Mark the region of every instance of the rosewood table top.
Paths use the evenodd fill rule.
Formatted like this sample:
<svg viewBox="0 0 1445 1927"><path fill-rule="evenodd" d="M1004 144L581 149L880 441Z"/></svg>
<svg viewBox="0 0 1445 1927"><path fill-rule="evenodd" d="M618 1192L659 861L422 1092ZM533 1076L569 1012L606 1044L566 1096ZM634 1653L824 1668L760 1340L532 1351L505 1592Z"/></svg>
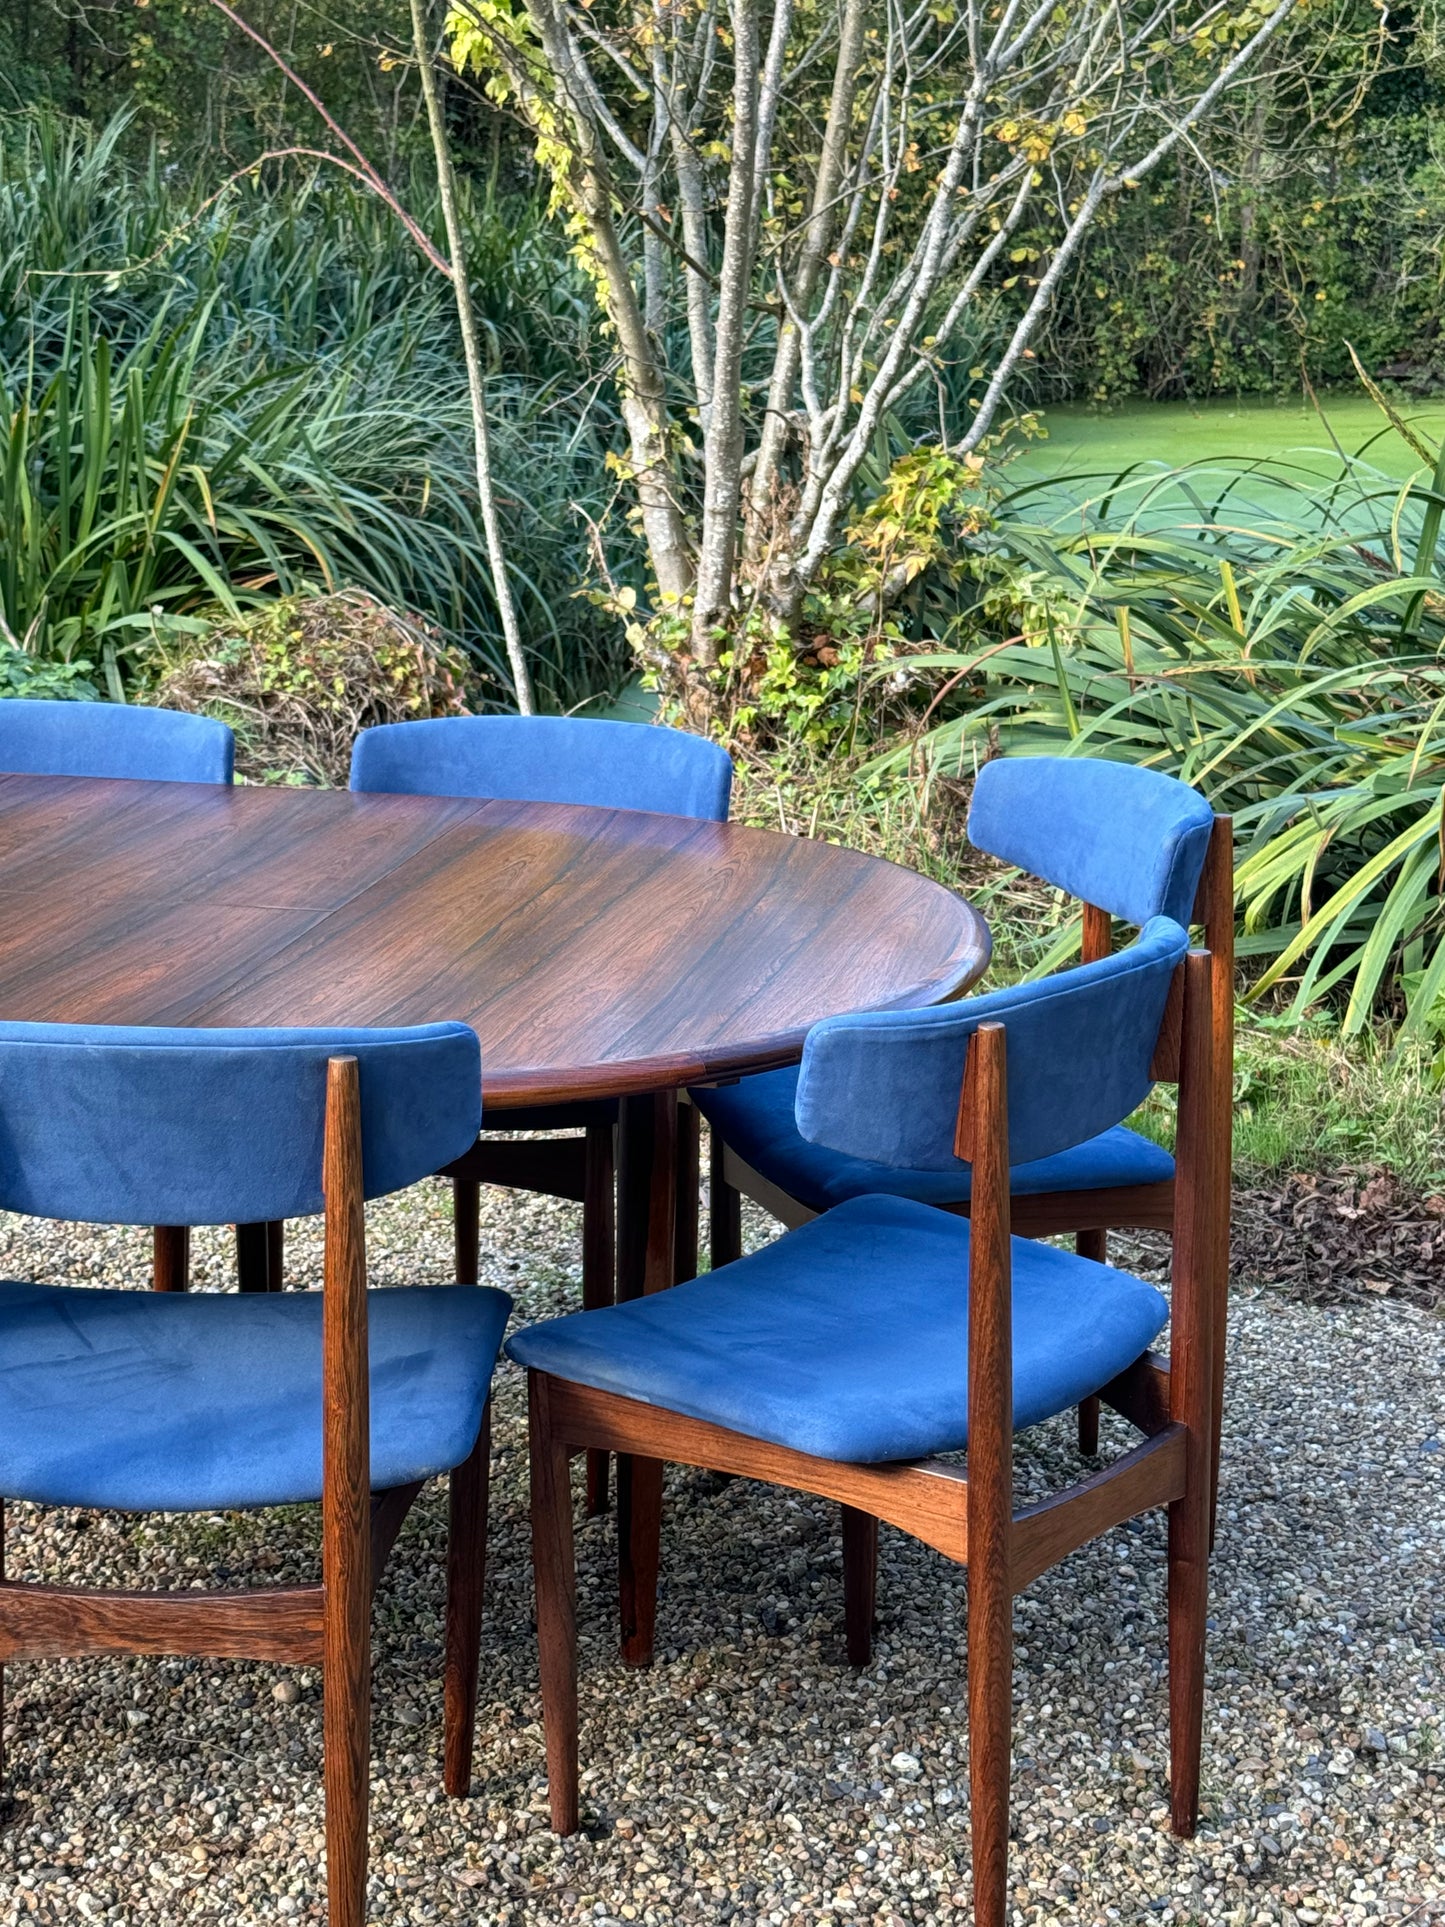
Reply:
<svg viewBox="0 0 1445 1927"><path fill-rule="evenodd" d="M985 922L961 897L907 870L850 850L766 831L658 815L552 805L320 791L0 775L0 1018L150 1025L395 1025L457 1018L481 1037L485 1102L497 1106L641 1093L794 1061L812 1022L850 1009L919 1006L960 993L985 970L991 946Z"/></svg>

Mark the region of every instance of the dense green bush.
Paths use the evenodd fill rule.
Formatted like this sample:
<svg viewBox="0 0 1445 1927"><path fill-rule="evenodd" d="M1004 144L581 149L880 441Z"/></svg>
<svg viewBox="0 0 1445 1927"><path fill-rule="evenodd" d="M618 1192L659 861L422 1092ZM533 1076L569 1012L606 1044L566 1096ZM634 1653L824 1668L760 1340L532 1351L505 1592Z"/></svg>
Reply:
<svg viewBox="0 0 1445 1927"><path fill-rule="evenodd" d="M469 416L449 297L384 210L348 185L319 179L238 183L206 207L172 187L158 160L136 172L119 156L120 123L98 135L44 113L0 118L0 609L9 636L40 661L92 664L113 695L144 678L152 655L211 617L307 585L362 588L433 623L472 652L477 700L500 700L507 687L500 633L476 520ZM585 531L574 505L600 509L605 431L574 398L585 360L584 312L566 256L535 208L471 203L469 213L483 314L497 369L490 386L497 468L514 582L539 689L550 706L568 706L619 680L622 647L613 627L574 594L587 570Z"/></svg>
<svg viewBox="0 0 1445 1927"><path fill-rule="evenodd" d="M1445 388L1445 344L1441 340L1441 236L1445 229L1445 179L1439 135L1445 88L1439 26L1434 7L1379 9L1354 0L1297 8L1264 71L1226 101L1193 145L1135 193L1117 198L1092 237L1079 271L1065 278L1037 352L1032 385L1038 399L1114 399L1138 393L1164 397L1297 391L1302 371L1317 385L1351 380L1351 344L1373 370L1391 367L1420 387Z"/></svg>

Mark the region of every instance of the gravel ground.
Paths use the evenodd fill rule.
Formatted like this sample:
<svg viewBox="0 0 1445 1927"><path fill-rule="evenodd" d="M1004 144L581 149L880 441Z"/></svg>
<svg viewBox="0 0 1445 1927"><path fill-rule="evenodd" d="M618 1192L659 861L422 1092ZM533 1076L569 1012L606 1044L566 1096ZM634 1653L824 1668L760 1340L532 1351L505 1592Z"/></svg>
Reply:
<svg viewBox="0 0 1445 1927"><path fill-rule="evenodd" d="M579 1530L585 1834L564 1844L547 1833L530 1595L520 1373L499 1372L491 1560L474 1796L450 1804L439 1782L442 1494L432 1490L406 1526L377 1600L372 1919L378 1923L665 1922L963 1923L969 1907L963 1574L885 1527L876 1659L860 1676L842 1662L839 1544L830 1507L682 1471L671 1475L657 1665L633 1675L615 1661L610 1632L611 1520ZM1445 1321L1408 1305L1311 1307L1255 1281L1237 1294L1200 1837L1177 1843L1166 1828L1163 1533L1156 1520L1109 1535L1039 1581L1017 1603L1014 1922L1445 1922ZM323 1918L319 1679L264 1666L134 1659L23 1666L8 1681L0 1920L269 1924ZM316 1520L304 1511L193 1520L102 1518L15 1508L9 1537L11 1575L141 1583L301 1579L315 1572ZM486 1192L485 1270L533 1317L575 1303L578 1219L571 1206ZM146 1237L1 1219L0 1276L144 1282ZM450 1235L446 1194L434 1185L371 1212L373 1272L380 1283L446 1278ZM1062 1421L1022 1445L1020 1484L1039 1487L1076 1464ZM224 1283L230 1254L221 1234L199 1239L199 1283ZM315 1277L319 1241L302 1227L290 1247L292 1278Z"/></svg>

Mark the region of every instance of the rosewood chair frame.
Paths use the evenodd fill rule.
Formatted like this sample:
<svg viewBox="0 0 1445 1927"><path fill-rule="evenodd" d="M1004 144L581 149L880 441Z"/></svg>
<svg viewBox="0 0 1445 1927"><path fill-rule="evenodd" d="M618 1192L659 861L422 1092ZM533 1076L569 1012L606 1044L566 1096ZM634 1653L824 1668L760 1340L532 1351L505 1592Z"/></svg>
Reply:
<svg viewBox="0 0 1445 1927"><path fill-rule="evenodd" d="M1141 1443L1069 1489L1016 1511L1012 1491L1011 1229L1004 1026L983 1024L970 1041L958 1112L955 1150L974 1164L969 1321L967 1460L862 1466L817 1458L650 1405L538 1372L529 1373L533 1544L550 1810L554 1829L566 1835L579 1827L576 1611L570 1457L589 1448L634 1455L632 1464L679 1462L816 1494L843 1504L846 1532L883 1518L968 1568L968 1679L975 1920L978 1927L1003 1927L1007 1913L1013 1595L1076 1549L1121 1522L1160 1505L1168 1509L1168 1613L1172 1825L1182 1837L1193 1834L1198 1812L1212 1478L1210 1456L1217 1252L1221 1238L1211 967L1207 953L1193 952L1179 968L1159 1046L1160 1057L1182 1056L1179 1158L1173 1194L1174 1252L1170 1358L1149 1352L1100 1391L1103 1400L1139 1429ZM650 1658L657 1565L642 1572L619 1530L625 1659ZM872 1616L867 1586L845 1588L848 1617Z"/></svg>
<svg viewBox="0 0 1445 1927"><path fill-rule="evenodd" d="M582 1307L592 1309L614 1302L616 1271L616 1190L618 1155L616 1106L605 1102L549 1107L548 1131L583 1134L499 1140L482 1133L475 1145L440 1174L452 1182L456 1281L477 1284L480 1277L480 1192L483 1184L526 1190L575 1202L583 1208ZM604 1513L608 1506L609 1455L598 1453L588 1455L587 1508L590 1515Z"/></svg>
<svg viewBox="0 0 1445 1927"><path fill-rule="evenodd" d="M1219 1300L1215 1328L1211 1462L1216 1494L1211 1500L1211 1522L1216 1508L1223 1409L1229 1256L1228 1225L1231 1178L1232 1074L1234 1043L1234 903L1232 818L1216 815L1193 908L1193 921L1201 927L1212 962L1210 1010L1216 1078L1216 1137L1223 1150L1216 1169L1225 1234L1216 1259ZM1154 1184L1015 1196L1011 1205L1014 1235L1042 1238L1073 1233L1079 1254L1100 1262L1107 1260L1107 1233L1115 1229L1172 1229L1174 1221L1174 1182L1168 1179ZM740 1199L745 1194L792 1230L818 1214L752 1168L714 1132L710 1165L710 1262L716 1270L742 1256ZM1089 964L1110 955L1113 944L1113 920L1105 910L1082 903L1081 963ZM1079 1410L1079 1449L1090 1457L1098 1451L1099 1401L1091 1398ZM969 1203L940 1207L969 1216Z"/></svg>
<svg viewBox="0 0 1445 1927"><path fill-rule="evenodd" d="M284 1288L284 1223L280 1221L235 1225L238 1290L244 1293L280 1291ZM156 1226L153 1232L152 1286L156 1291L175 1292L190 1289L191 1227L179 1226Z"/></svg>
<svg viewBox="0 0 1445 1927"><path fill-rule="evenodd" d="M365 1920L370 1749L370 1618L374 1590L421 1483L371 1492L367 1290L359 1075L356 1057L339 1056L328 1061L324 1148L325 1243L322 1342L322 1577L317 1584L237 1591L148 1592L31 1584L5 1576L0 1538L0 1669L19 1661L109 1653L249 1659L320 1668L323 1682L324 1766L329 1927L361 1927ZM490 1410L486 1407L472 1454L451 1472L444 1661L444 1785L452 1797L465 1797L471 1781L488 1507Z"/></svg>

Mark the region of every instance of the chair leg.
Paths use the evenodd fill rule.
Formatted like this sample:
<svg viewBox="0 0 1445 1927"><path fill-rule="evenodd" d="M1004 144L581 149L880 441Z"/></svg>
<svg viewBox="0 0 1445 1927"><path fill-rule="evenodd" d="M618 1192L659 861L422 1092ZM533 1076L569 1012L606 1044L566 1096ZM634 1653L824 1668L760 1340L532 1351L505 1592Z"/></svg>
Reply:
<svg viewBox="0 0 1445 1927"><path fill-rule="evenodd" d="M849 1663L856 1667L866 1666L871 1658L876 1601L878 1522L874 1517L848 1505L841 1507L846 1646Z"/></svg>
<svg viewBox="0 0 1445 1927"><path fill-rule="evenodd" d="M597 1309L613 1304L616 1293L616 1158L614 1126L609 1124L587 1127L584 1172L582 1285L583 1309ZM589 1516L604 1514L608 1508L610 1454L593 1448L586 1453L586 1511Z"/></svg>
<svg viewBox="0 0 1445 1927"><path fill-rule="evenodd" d="M268 1287L273 1293L284 1290L284 1259L285 1229L283 1221L269 1221L266 1226L268 1273Z"/></svg>
<svg viewBox="0 0 1445 1927"><path fill-rule="evenodd" d="M1191 1473L1183 1496L1170 1507L1168 1523L1168 1580L1171 1808L1172 1830L1183 1839L1192 1837L1197 1826L1203 1726L1211 1489L1207 1449L1198 1453L1198 1474Z"/></svg>
<svg viewBox="0 0 1445 1927"><path fill-rule="evenodd" d="M1007 1916L1007 1875L1011 1757L1012 1668L1012 1593L1007 1571L990 1560L970 1561L968 1569L968 1684L972 1854L974 1874L974 1927L1004 1927Z"/></svg>
<svg viewBox="0 0 1445 1927"><path fill-rule="evenodd" d="M328 1927L365 1927L370 1763L370 1571L369 1538L346 1558L325 1559L323 1720L326 1845L328 1892Z"/></svg>
<svg viewBox="0 0 1445 1927"><path fill-rule="evenodd" d="M1098 1396L1090 1396L1080 1402L1078 1409L1078 1443L1081 1456L1093 1456L1098 1453L1099 1443L1100 1402ZM1080 1256L1102 1264L1107 1262L1107 1232L1103 1229L1088 1229L1076 1233L1076 1251Z"/></svg>
<svg viewBox="0 0 1445 1927"><path fill-rule="evenodd" d="M471 1786L487 1541L490 1441L490 1403L485 1407L477 1441L467 1460L452 1470L450 1484L444 1676L444 1787L450 1797L465 1798Z"/></svg>
<svg viewBox="0 0 1445 1927"><path fill-rule="evenodd" d="M617 1466L617 1530L621 1658L632 1667L650 1665L654 1650L662 1504L663 1464L657 1460L619 1455Z"/></svg>
<svg viewBox="0 0 1445 1927"><path fill-rule="evenodd" d="M453 1184L455 1265L455 1279L458 1284L478 1284L479 1278L480 1208L480 1183L474 1180L454 1179Z"/></svg>
<svg viewBox="0 0 1445 1927"><path fill-rule="evenodd" d="M549 1428L545 1382L537 1373L529 1375L531 1512L540 1670L551 1824L559 1835L573 1834L579 1825L577 1670L575 1574L569 1458L566 1444L553 1439Z"/></svg>
<svg viewBox="0 0 1445 1927"><path fill-rule="evenodd" d="M237 1268L239 1289L244 1293L258 1293L281 1289L284 1228L281 1223L261 1223L236 1225Z"/></svg>
<svg viewBox="0 0 1445 1927"><path fill-rule="evenodd" d="M158 1226L153 1228L153 1289L160 1292L185 1292L189 1285L190 1228L182 1226Z"/></svg>
<svg viewBox="0 0 1445 1927"><path fill-rule="evenodd" d="M1209 1558L1214 1490L1214 1367L1219 1307L1218 1258L1228 1231L1218 1181L1215 1107L1211 1081L1221 1068L1212 1055L1207 1001L1209 959L1195 952L1186 963L1183 1064L1178 1145L1181 1185L1174 1241L1170 1339L1170 1417L1185 1433L1184 1493L1170 1505L1168 1517L1168 1600L1171 1780L1171 1823L1177 1835L1191 1838L1197 1825L1202 1741Z"/></svg>
<svg viewBox="0 0 1445 1927"><path fill-rule="evenodd" d="M719 1132L714 1129L711 1134L710 1173L710 1265L714 1271L738 1260L742 1256L741 1195L724 1177L724 1144Z"/></svg>

